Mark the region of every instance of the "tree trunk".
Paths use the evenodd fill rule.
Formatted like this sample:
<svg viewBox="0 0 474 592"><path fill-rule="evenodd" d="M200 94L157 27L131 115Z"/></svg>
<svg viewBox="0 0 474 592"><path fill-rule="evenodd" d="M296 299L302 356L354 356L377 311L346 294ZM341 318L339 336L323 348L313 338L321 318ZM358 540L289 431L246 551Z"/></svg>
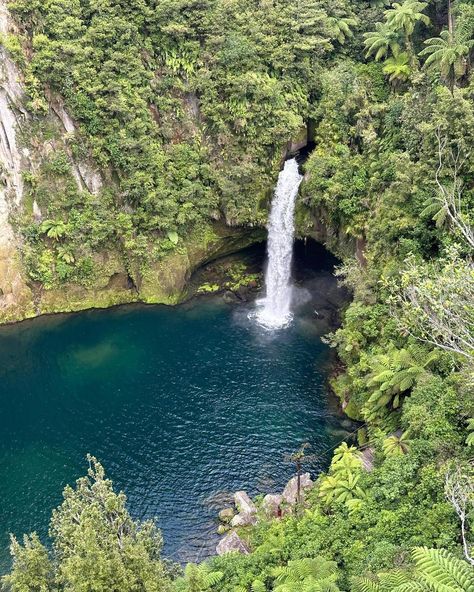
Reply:
<svg viewBox="0 0 474 592"><path fill-rule="evenodd" d="M454 34L454 22L452 10L452 1L448 0L448 29L450 37L452 38Z"/></svg>

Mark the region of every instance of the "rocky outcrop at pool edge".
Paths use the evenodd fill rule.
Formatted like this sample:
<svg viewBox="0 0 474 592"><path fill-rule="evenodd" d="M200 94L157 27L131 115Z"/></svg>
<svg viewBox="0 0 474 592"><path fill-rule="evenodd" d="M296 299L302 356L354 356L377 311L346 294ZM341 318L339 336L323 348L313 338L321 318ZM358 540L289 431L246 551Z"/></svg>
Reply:
<svg viewBox="0 0 474 592"><path fill-rule="evenodd" d="M297 502L298 490L298 476L296 475L289 480L281 494L267 494L262 501L261 510L266 518L275 518L290 513ZM230 521L230 528L239 528L256 525L259 519L259 511L257 507L245 491L239 491L234 494L234 501L238 512ZM237 534L235 530L230 530L215 548L218 555L230 552L249 553L248 547ZM229 518L233 512L233 508L226 508L219 513L219 519L224 523L219 526L218 533L222 534L229 529ZM304 501L304 492L311 489L314 485L309 473L305 473L300 476L300 491L301 501Z"/></svg>
<svg viewBox="0 0 474 592"><path fill-rule="evenodd" d="M250 551L249 546L243 541L234 530L223 537L216 547L216 551L218 555L223 555L231 552L249 555Z"/></svg>

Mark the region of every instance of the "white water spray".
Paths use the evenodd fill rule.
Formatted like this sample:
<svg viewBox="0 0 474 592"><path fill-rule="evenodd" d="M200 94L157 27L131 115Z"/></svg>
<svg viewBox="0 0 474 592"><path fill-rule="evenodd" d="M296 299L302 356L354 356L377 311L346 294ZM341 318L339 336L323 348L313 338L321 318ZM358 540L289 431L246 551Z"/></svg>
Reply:
<svg viewBox="0 0 474 592"><path fill-rule="evenodd" d="M280 173L275 191L269 220L267 249L268 255L268 265L265 277L266 297L257 302L259 309L256 316L258 323L268 329L275 329L284 327L292 321L291 306L292 295L291 276L291 268L293 251L294 231L294 215L295 203L299 187L303 177L299 173L298 165L296 158L286 161L284 168Z"/></svg>

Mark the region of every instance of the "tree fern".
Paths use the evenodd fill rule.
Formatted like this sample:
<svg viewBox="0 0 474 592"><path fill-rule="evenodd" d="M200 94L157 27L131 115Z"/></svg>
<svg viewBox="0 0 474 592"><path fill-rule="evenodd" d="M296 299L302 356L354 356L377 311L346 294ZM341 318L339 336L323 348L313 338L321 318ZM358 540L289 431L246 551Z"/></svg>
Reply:
<svg viewBox="0 0 474 592"><path fill-rule="evenodd" d="M212 571L208 565L204 563L197 565L192 563L188 563L185 568L184 577L180 578L176 581L176 589L185 592L205 592L218 584L223 579L224 575L222 571Z"/></svg>
<svg viewBox="0 0 474 592"><path fill-rule="evenodd" d="M337 564L320 557L308 558L299 560L289 561L287 565L274 569L274 574L276 581L275 592L338 592L337 581L338 576L337 571Z"/></svg>
<svg viewBox="0 0 474 592"><path fill-rule="evenodd" d="M409 583L411 579L410 574L405 570L397 569L387 572L379 573L378 576L381 586L383 590L393 590L405 585Z"/></svg>
<svg viewBox="0 0 474 592"><path fill-rule="evenodd" d="M267 589L264 583L260 580L254 580L252 583L251 587L251 591L254 592L265 592L268 590Z"/></svg>
<svg viewBox="0 0 474 592"><path fill-rule="evenodd" d="M464 561L455 557L450 553L443 549L429 549L425 547L419 547L414 549L413 554L417 570L416 575L416 579L427 585L428 589L438 592L474 592L474 570Z"/></svg>
<svg viewBox="0 0 474 592"><path fill-rule="evenodd" d="M410 446L410 441L408 436L408 432L405 432L399 436L395 434L386 438L383 442L382 446L384 454L388 457L393 456L406 454L409 450Z"/></svg>
<svg viewBox="0 0 474 592"><path fill-rule="evenodd" d="M384 592L380 582L366 577L354 577L352 580L351 592Z"/></svg>

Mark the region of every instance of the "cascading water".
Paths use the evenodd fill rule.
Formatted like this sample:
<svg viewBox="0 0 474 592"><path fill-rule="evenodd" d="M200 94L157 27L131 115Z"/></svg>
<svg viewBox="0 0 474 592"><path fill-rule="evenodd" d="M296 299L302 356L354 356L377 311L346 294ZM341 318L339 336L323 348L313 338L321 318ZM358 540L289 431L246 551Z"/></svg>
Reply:
<svg viewBox="0 0 474 592"><path fill-rule="evenodd" d="M285 162L284 168L280 173L274 195L269 219L267 248L268 256L268 265L265 277L266 297L256 302L259 308L256 317L259 324L268 329L282 328L290 323L292 318L291 309L292 290L291 281L291 270L294 236L294 215L295 203L299 187L303 177L299 174L298 162L294 158Z"/></svg>

